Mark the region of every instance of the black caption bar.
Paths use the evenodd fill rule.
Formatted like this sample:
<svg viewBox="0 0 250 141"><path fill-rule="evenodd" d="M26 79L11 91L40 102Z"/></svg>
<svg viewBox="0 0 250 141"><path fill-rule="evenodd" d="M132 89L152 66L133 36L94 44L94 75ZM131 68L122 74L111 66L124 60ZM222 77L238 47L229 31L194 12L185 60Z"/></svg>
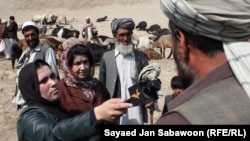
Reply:
<svg viewBox="0 0 250 141"><path fill-rule="evenodd" d="M154 139L156 139L155 137L160 138L158 139L175 138L179 138L188 139L186 138L197 140L209 140L213 141L221 139L234 139L243 141L248 140L250 140L250 125L105 125L100 127L100 137L101 141L108 140L124 140L128 141L128 139L131 139L136 137L140 139L146 139L154 137Z"/></svg>

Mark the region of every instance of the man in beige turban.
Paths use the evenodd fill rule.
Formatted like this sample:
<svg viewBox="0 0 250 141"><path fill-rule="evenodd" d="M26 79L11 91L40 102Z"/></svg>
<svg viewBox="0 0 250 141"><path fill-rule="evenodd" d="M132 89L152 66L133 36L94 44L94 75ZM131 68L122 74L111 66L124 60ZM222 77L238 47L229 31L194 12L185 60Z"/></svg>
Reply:
<svg viewBox="0 0 250 141"><path fill-rule="evenodd" d="M250 44L248 41L250 37L250 0L211 0L207 1L191 0L160 0L160 6L164 13L169 18L169 26L171 31L173 43L174 58L177 66L178 72L184 79L186 84L190 86L184 90L182 94L168 104L169 111L157 120L156 124L250 124L250 54Z"/></svg>

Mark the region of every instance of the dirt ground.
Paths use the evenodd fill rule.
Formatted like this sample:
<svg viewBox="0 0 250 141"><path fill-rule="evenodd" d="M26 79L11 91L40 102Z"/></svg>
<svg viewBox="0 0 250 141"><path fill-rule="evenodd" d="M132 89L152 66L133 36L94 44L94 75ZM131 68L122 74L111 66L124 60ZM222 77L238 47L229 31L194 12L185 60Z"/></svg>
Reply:
<svg viewBox="0 0 250 141"><path fill-rule="evenodd" d="M168 20L164 15L160 9L159 0L107 0L103 1L91 0L72 0L75 2L64 0L44 0L34 1L24 0L20 1L16 0L11 0L7 1L2 1L0 7L0 19L8 19L10 15L16 16L16 20L19 25L26 21L31 19L36 14L43 14L43 13L59 15L65 15L69 19L74 18L78 20L70 24L75 28L81 31L84 23L84 17L89 16L92 20L92 21L97 27L99 31L99 35L106 35L111 36L110 24L113 18L129 17L133 18L136 24L143 20L147 22L148 26L155 24L159 24L163 28L167 28L167 22ZM11 99L15 91L15 87L16 69L11 69L11 61L0 58L0 137L2 141L17 141L16 130L16 123L19 113L16 109L16 105L11 103ZM152 60L149 63L157 62L161 67L161 73L159 77L162 82L162 86L159 97L158 102L160 109L162 109L164 100L164 96L171 93L170 84L170 80L176 73L176 68L172 56L170 59ZM146 32L134 30L134 33L138 36L150 36ZM104 16L108 16L107 21L96 23L96 19ZM154 111L154 122L158 119L161 114L162 113ZM95 77L98 76L99 67L97 65ZM23 38L22 34L19 31L18 36L21 40ZM10 6L9 3L16 3ZM50 34L50 29L46 34Z"/></svg>

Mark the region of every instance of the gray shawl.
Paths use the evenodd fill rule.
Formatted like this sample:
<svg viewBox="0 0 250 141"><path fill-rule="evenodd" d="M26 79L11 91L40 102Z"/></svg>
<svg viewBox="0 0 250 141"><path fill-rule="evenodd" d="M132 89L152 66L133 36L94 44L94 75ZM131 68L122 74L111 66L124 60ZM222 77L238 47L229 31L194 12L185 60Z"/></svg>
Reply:
<svg viewBox="0 0 250 141"><path fill-rule="evenodd" d="M111 24L111 28L113 36L119 28L124 28L129 30L133 30L135 26L135 24L132 18L126 18L116 19L117 18L113 19L112 23Z"/></svg>

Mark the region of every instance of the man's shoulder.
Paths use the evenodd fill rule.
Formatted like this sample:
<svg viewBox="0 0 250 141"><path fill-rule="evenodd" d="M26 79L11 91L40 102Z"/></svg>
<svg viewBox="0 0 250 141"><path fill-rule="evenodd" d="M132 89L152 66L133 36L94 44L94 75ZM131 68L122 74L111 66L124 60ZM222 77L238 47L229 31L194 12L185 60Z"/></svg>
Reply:
<svg viewBox="0 0 250 141"><path fill-rule="evenodd" d="M173 97L174 99L173 94L169 94L171 95L166 95L165 97L165 101L169 101L173 99Z"/></svg>
<svg viewBox="0 0 250 141"><path fill-rule="evenodd" d="M41 44L41 43L35 48L36 54L35 58L37 59L41 58L39 59L45 59L46 58L46 54L48 54L49 52L49 54L53 53L54 55L54 49L47 44Z"/></svg>
<svg viewBox="0 0 250 141"><path fill-rule="evenodd" d="M145 55L143 52L136 49L134 49L134 53L140 55Z"/></svg>
<svg viewBox="0 0 250 141"><path fill-rule="evenodd" d="M134 52L141 53L142 53L142 52L136 49L134 49Z"/></svg>
<svg viewBox="0 0 250 141"><path fill-rule="evenodd" d="M173 97L173 94L172 94L165 95L165 98L168 98Z"/></svg>
<svg viewBox="0 0 250 141"><path fill-rule="evenodd" d="M111 51L107 51L103 53L102 60L105 62L109 62L114 59L115 59L115 54L114 50L109 50Z"/></svg>
<svg viewBox="0 0 250 141"><path fill-rule="evenodd" d="M46 48L51 47L46 43L41 43L41 47L45 47Z"/></svg>
<svg viewBox="0 0 250 141"><path fill-rule="evenodd" d="M48 51L49 48L51 48L48 44L44 44L42 43L38 46L40 46L40 51L44 53Z"/></svg>
<svg viewBox="0 0 250 141"><path fill-rule="evenodd" d="M54 51L53 46L52 48L49 44L43 43L45 44L42 43L40 47L41 47L41 50L43 50L47 52L48 51Z"/></svg>
<svg viewBox="0 0 250 141"><path fill-rule="evenodd" d="M145 53L142 52L136 49L134 51L135 56L136 56L141 59L144 60L148 60L148 58Z"/></svg>
<svg viewBox="0 0 250 141"><path fill-rule="evenodd" d="M109 55L114 54L114 50L115 49L104 52L103 56L104 55L111 56Z"/></svg>
<svg viewBox="0 0 250 141"><path fill-rule="evenodd" d="M17 28L18 26L17 22L13 22L13 26L14 24Z"/></svg>

